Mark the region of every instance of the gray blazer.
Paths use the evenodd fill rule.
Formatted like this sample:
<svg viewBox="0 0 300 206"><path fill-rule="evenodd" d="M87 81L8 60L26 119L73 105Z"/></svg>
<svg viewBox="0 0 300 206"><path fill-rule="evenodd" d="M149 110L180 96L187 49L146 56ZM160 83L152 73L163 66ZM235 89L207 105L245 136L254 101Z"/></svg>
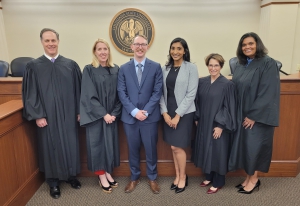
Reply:
<svg viewBox="0 0 300 206"><path fill-rule="evenodd" d="M199 76L198 78L198 70L196 65L189 62L183 61L183 62L179 70L179 72L176 81L174 91L175 97L178 107L175 111L176 113L182 117L183 115L196 111L194 100L197 92ZM169 72L171 68L169 67L164 66L162 69L163 79L163 94L160 100L160 108L161 114L168 112L167 107L167 94L166 79Z"/></svg>

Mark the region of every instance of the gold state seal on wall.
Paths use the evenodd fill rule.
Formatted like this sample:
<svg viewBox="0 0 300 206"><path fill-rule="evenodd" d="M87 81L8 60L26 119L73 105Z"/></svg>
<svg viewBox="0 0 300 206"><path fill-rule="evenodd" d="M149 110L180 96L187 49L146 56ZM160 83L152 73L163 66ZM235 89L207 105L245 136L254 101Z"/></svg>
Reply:
<svg viewBox="0 0 300 206"><path fill-rule="evenodd" d="M129 56L133 56L133 52L130 47L132 43L135 36L139 34L145 35L148 39L149 46L151 45L154 39L154 26L151 20L147 14L140 10L133 8L127 8L117 13L114 17L110 24L110 30L109 28L110 36L111 40L116 49L122 53Z"/></svg>

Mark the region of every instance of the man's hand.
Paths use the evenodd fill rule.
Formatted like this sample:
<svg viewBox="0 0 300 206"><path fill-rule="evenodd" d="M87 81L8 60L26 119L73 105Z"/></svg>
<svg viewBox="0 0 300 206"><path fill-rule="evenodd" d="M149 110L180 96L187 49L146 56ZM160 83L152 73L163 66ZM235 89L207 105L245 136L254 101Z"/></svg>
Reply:
<svg viewBox="0 0 300 206"><path fill-rule="evenodd" d="M80 115L78 113L77 118L78 123L80 120Z"/></svg>
<svg viewBox="0 0 300 206"><path fill-rule="evenodd" d="M38 127L44 127L48 125L46 119L44 118L39 118L41 119L36 119L36 123Z"/></svg>
<svg viewBox="0 0 300 206"><path fill-rule="evenodd" d="M141 121L144 121L147 117L145 114L148 112L144 110L139 110L136 115L135 118Z"/></svg>

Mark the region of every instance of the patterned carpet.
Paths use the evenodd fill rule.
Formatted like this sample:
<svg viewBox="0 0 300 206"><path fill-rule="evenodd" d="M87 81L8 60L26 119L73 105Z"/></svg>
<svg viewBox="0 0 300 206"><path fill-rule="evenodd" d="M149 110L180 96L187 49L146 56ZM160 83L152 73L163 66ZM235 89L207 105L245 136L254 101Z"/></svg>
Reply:
<svg viewBox="0 0 300 206"><path fill-rule="evenodd" d="M138 206L164 206L183 205L187 206L198 205L210 205L239 206L248 205L263 206L267 205L292 206L300 205L300 175L294 178L287 178L283 177L279 178L260 178L261 184L259 191L255 190L251 195L239 194L234 186L240 183L244 179L241 177L227 177L226 184L218 193L209 195L206 192L208 188L200 188L199 183L204 179L201 177L189 177L189 184L184 193L176 194L168 188L173 181L173 177L159 177L158 179L161 189L160 194L156 195L152 193L148 185L146 177L141 178L141 182L133 192L128 194L124 193L124 189L129 180L129 177L117 177L116 179L119 183L119 188L114 188L112 194L106 194L101 190L96 177L82 177L78 178L82 184L82 188L78 190L72 189L69 184L63 183L60 185L61 189L61 197L58 199L52 199L49 194L49 188L45 182L26 205L28 206L60 205L67 206L82 206L89 205L94 206L98 205L131 206L131 205Z"/></svg>

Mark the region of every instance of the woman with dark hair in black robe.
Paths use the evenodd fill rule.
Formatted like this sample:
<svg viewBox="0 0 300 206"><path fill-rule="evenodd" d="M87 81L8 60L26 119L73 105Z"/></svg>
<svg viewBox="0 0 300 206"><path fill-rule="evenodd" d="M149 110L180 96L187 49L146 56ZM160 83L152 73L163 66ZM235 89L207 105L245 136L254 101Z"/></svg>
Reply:
<svg viewBox="0 0 300 206"><path fill-rule="evenodd" d="M100 185L105 193L112 193L112 187L117 187L118 183L112 178L111 173L113 172L113 168L120 165L120 159L117 118L121 116L121 103L119 100L117 92L117 80L119 67L113 64L108 43L102 39L98 39L93 46L93 63L84 67L83 74L81 91L80 112L80 125L86 127L87 152L88 160L88 169L92 171L98 176Z"/></svg>
<svg viewBox="0 0 300 206"><path fill-rule="evenodd" d="M278 126L279 122L279 110L280 86L279 71L275 60L267 56L267 50L258 35L251 32L243 35L239 42L237 50L237 56L239 61L236 66L232 81L236 84L237 92L237 130L234 136L234 140L229 163L229 170L244 169L247 174L247 176L243 183L236 186L239 193L247 194L251 194L254 189L259 188L260 184L258 177L258 171L264 172L268 172L271 162L274 127Z"/></svg>
<svg viewBox="0 0 300 206"><path fill-rule="evenodd" d="M199 79L198 89L196 97L196 108L195 119L197 127L197 131L193 153L194 163L196 166L201 168L203 173L205 173L205 180L199 185L202 187L206 187L212 183L212 187L210 187L206 193L211 194L215 193L225 185L225 176L228 171L228 161L230 152L232 132L236 129L236 115L235 92L235 87L233 83L223 76L220 72L225 62L222 56L218 54L211 54L206 57L205 62L208 68L210 75Z"/></svg>

